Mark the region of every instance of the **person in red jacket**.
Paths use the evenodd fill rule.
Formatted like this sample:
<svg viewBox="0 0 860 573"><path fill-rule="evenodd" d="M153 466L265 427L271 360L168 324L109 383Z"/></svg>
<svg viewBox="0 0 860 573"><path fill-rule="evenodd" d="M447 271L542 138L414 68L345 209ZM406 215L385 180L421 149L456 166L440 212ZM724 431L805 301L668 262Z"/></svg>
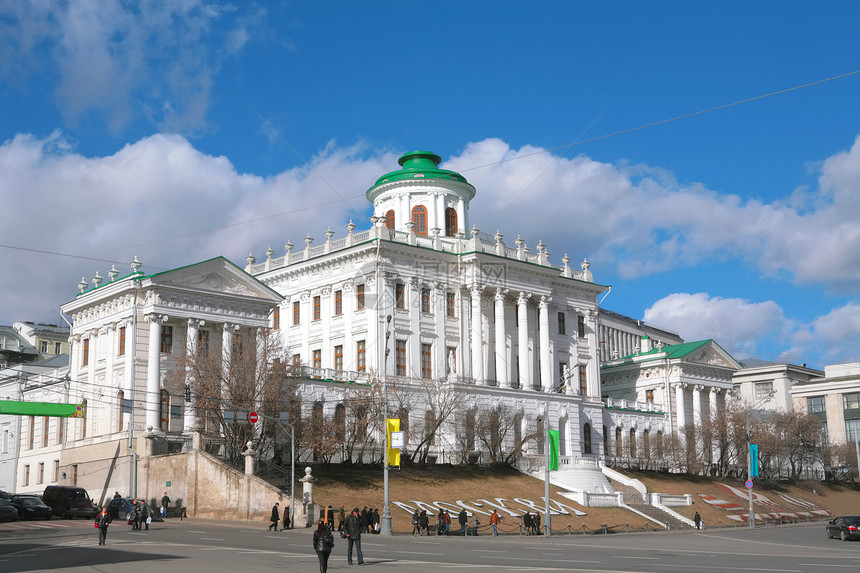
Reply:
<svg viewBox="0 0 860 573"><path fill-rule="evenodd" d="M497 528L500 522L501 517L495 509L491 515L490 514L489 522L492 526L493 530L493 535L496 536L498 535Z"/></svg>

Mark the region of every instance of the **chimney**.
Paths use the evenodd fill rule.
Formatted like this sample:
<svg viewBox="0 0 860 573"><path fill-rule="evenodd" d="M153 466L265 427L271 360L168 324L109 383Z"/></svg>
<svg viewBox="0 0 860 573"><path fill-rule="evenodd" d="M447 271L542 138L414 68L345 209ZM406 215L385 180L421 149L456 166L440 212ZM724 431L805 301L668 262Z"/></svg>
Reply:
<svg viewBox="0 0 860 573"><path fill-rule="evenodd" d="M652 343L651 339L647 336L642 336L641 340L640 353L643 354L652 351Z"/></svg>

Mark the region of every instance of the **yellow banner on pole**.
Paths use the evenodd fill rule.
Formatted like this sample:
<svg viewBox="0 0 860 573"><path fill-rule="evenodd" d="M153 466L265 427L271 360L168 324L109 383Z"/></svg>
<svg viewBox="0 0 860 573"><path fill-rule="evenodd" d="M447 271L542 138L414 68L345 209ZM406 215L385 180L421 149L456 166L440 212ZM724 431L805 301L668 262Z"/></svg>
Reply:
<svg viewBox="0 0 860 573"><path fill-rule="evenodd" d="M387 419L386 424L386 444L387 448L386 457L386 464L390 466L400 467L400 448L391 448L391 436L392 432L400 432L400 419Z"/></svg>

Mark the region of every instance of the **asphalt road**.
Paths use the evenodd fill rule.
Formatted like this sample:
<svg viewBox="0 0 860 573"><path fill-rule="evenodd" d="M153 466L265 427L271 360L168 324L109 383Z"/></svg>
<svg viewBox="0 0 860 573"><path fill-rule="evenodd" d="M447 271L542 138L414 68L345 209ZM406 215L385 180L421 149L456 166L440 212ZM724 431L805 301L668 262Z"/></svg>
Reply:
<svg viewBox="0 0 860 573"><path fill-rule="evenodd" d="M362 541L366 564L363 568L346 564L346 542L338 538L328 566L331 571L360 570L407 570L414 573L454 569L488 568L500 572L550 570L592 572L654 573L659 572L766 572L811 573L860 570L860 543L826 539L823 523L755 529L724 529L694 532L538 537L502 536L498 537L454 538L364 535ZM318 572L318 560L311 548L311 529L269 533L265 524L229 523L189 519L153 524L149 531L133 532L124 523L110 526L106 547L97 546L97 531L89 520L59 520L0 524L0 573L58 570L65 572L104 571L117 572L172 571L188 573L267 571Z"/></svg>

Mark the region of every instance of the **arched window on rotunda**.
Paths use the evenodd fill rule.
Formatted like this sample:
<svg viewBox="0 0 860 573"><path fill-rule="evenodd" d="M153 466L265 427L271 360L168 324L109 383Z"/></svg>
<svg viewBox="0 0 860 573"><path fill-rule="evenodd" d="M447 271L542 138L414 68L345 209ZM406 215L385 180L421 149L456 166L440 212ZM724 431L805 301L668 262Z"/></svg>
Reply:
<svg viewBox="0 0 860 573"><path fill-rule="evenodd" d="M427 236L428 233L427 228L427 208L419 204L412 209L412 221L415 226L415 234L420 235Z"/></svg>

